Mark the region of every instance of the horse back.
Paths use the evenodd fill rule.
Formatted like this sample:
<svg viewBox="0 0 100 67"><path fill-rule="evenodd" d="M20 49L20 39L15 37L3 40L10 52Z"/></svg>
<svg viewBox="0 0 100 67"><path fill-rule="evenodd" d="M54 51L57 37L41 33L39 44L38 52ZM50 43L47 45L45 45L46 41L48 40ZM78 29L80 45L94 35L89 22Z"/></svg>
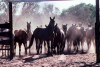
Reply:
<svg viewBox="0 0 100 67"><path fill-rule="evenodd" d="M49 30L46 28L36 28L33 33L35 37L35 38L45 40L49 40L53 38L54 36L53 32L50 36Z"/></svg>
<svg viewBox="0 0 100 67"><path fill-rule="evenodd" d="M21 30L16 30L14 31L15 37L15 41L18 42L25 43L26 40L27 42L27 33L25 31Z"/></svg>

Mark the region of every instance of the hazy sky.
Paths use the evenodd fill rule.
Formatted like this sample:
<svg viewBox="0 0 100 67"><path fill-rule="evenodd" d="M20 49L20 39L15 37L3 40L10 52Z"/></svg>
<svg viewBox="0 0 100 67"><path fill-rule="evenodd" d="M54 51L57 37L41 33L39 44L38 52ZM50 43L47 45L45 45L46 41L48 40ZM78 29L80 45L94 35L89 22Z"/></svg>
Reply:
<svg viewBox="0 0 100 67"><path fill-rule="evenodd" d="M70 0L68 1L41 1L42 2L39 1L37 2L40 2L40 6L43 7L45 3L46 4L53 4L54 6L59 8L61 12L63 9L66 9L70 7L70 6L74 6L78 4L83 3L89 4L90 3L94 5L97 3L95 1L97 0ZM18 4L19 5L17 10L16 15L20 15L22 10L23 4L25 3L20 2L22 3ZM3 13L3 10L0 10L0 14ZM34 1L33 0L33 2L34 2Z"/></svg>
<svg viewBox="0 0 100 67"><path fill-rule="evenodd" d="M47 1L49 2L45 1L47 2L41 2L41 5L45 4L43 3L49 4L53 4L54 6L59 8L61 12L63 9L69 8L70 6L74 6L78 4L83 3L89 4L90 3L94 5L96 4L96 0L72 0L70 1Z"/></svg>
<svg viewBox="0 0 100 67"><path fill-rule="evenodd" d="M67 1L40 1L42 2L38 1L41 3L39 3L42 8L44 5L45 4L53 4L54 6L59 8L61 12L63 9L66 9L70 7L70 6L74 6L78 4L83 3L89 4L90 3L94 5L95 5L96 1L95 3L96 0L71 0ZM17 4L21 7L19 8L17 9L18 11L17 10L16 15L20 15L21 14L21 10L23 9L21 9L23 6L24 3L19 3L21 4Z"/></svg>

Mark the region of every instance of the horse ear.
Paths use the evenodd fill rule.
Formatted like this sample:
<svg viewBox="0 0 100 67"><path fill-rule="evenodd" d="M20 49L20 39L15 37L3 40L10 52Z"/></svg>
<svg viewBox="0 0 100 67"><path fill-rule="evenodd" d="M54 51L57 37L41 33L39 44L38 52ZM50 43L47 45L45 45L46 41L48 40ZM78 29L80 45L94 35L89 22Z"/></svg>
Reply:
<svg viewBox="0 0 100 67"><path fill-rule="evenodd" d="M52 18L55 19L55 16Z"/></svg>
<svg viewBox="0 0 100 67"><path fill-rule="evenodd" d="M51 16L50 19L51 21Z"/></svg>
<svg viewBox="0 0 100 67"><path fill-rule="evenodd" d="M46 23L45 26L46 27L47 27Z"/></svg>
<svg viewBox="0 0 100 67"><path fill-rule="evenodd" d="M73 24L72 25L73 27Z"/></svg>
<svg viewBox="0 0 100 67"><path fill-rule="evenodd" d="M66 25L67 27L67 24Z"/></svg>
<svg viewBox="0 0 100 67"><path fill-rule="evenodd" d="M31 25L31 22L30 23Z"/></svg>
<svg viewBox="0 0 100 67"><path fill-rule="evenodd" d="M56 27L58 25L56 22Z"/></svg>
<svg viewBox="0 0 100 67"><path fill-rule="evenodd" d="M28 20L27 23L28 25Z"/></svg>
<svg viewBox="0 0 100 67"><path fill-rule="evenodd" d="M76 24L75 25L76 27Z"/></svg>

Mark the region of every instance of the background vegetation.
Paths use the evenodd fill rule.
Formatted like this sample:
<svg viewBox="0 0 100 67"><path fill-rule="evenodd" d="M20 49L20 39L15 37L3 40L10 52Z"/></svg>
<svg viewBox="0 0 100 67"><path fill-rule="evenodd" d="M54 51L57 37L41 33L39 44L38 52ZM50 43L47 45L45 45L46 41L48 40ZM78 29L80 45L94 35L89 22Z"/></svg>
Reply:
<svg viewBox="0 0 100 67"><path fill-rule="evenodd" d="M69 26L73 23L79 24L78 23L78 22L82 22L84 26L88 26L86 25L90 24L94 26L96 21L96 7L94 5L90 4L81 3L74 6L70 6L69 8L61 10L63 11L61 12L60 13L59 7L54 7L54 5L52 4L44 4L44 6L40 5L40 2L13 2L13 25L15 29L21 29L19 28L23 29L26 28L26 23L27 21L32 23L32 27L33 29L37 27L35 26L39 26L41 25L46 26L44 25L49 23L49 19L50 15L51 17L55 16L56 18L55 20L57 24L61 27L62 24L66 24L66 22ZM0 2L0 23L4 23L4 20L9 20L9 15L8 17L9 13L8 2L4 1L6 2ZM18 11L21 13L19 15L15 15L19 12ZM21 11L19 11L19 6L20 7L21 7L20 9Z"/></svg>

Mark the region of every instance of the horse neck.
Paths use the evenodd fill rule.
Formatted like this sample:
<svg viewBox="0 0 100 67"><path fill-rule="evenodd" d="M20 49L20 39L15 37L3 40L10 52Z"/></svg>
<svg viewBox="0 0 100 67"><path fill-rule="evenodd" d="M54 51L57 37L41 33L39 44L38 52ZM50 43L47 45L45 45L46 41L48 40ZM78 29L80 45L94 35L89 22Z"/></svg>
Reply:
<svg viewBox="0 0 100 67"><path fill-rule="evenodd" d="M27 33L31 32L31 29L27 27Z"/></svg>
<svg viewBox="0 0 100 67"><path fill-rule="evenodd" d="M61 32L60 31L59 27L57 27L57 33Z"/></svg>
<svg viewBox="0 0 100 67"><path fill-rule="evenodd" d="M64 33L66 34L67 29L63 28Z"/></svg>
<svg viewBox="0 0 100 67"><path fill-rule="evenodd" d="M51 34L55 31L53 29L49 24L48 27L45 29L48 30L48 33Z"/></svg>

